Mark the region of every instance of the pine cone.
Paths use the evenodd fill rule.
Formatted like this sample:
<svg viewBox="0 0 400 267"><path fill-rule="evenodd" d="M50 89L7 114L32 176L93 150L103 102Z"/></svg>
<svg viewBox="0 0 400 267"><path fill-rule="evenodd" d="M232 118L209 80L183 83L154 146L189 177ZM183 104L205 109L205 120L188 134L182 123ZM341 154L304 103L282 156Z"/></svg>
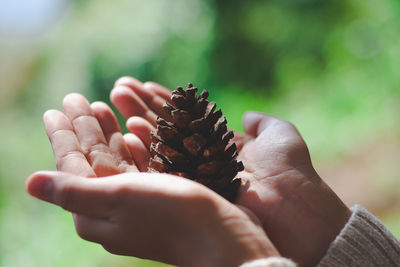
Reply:
<svg viewBox="0 0 400 267"><path fill-rule="evenodd" d="M149 164L149 172L169 173L197 181L208 187L232 202L234 201L241 183L241 179L235 177L239 171L244 169L242 162L237 161L237 149L234 143L228 146L229 141L234 137L233 131L228 131L226 124L227 122L220 109L215 112L216 104L207 100L209 94L205 89L197 98L197 89L190 83L185 91L181 86L172 92L171 100L173 104L165 103L163 108L169 117L168 121L161 118L157 118L157 130L151 133L152 142L150 150L152 157Z"/></svg>

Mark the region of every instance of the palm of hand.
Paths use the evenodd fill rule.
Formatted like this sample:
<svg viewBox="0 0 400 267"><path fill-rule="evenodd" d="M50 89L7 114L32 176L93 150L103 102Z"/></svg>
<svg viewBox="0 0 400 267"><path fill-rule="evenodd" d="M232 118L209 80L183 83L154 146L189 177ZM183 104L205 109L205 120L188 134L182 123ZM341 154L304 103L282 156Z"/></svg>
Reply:
<svg viewBox="0 0 400 267"><path fill-rule="evenodd" d="M289 123L270 117L265 119L254 129L250 129L256 137L247 135L239 137L237 141L246 140L243 144L239 153L239 158L245 166L245 170L239 174L245 182L238 199L237 203L246 207L253 211L260 220L269 236L282 255L289 256L300 262L300 258L296 255L299 248L294 240L298 239L299 243L303 236L299 236L305 229L299 227L298 223L290 219L297 212L293 207L298 207L298 199L294 196L299 187L311 182L307 177L317 176L312 166L306 145L294 127ZM292 247L293 242L296 246Z"/></svg>
<svg viewBox="0 0 400 267"><path fill-rule="evenodd" d="M276 176L293 169L306 167L308 169L312 169L307 147L297 131L290 123L279 120L271 116L265 117L264 115L264 120L251 125L253 129L249 129L250 133L244 136L238 136L235 141L239 144L239 159L243 161L245 169L241 175L247 177L251 180L256 180L259 182L266 178L270 178Z"/></svg>
<svg viewBox="0 0 400 267"><path fill-rule="evenodd" d="M251 196L257 193L261 202L272 202L278 196L283 196L287 193L293 193L297 186L312 179L317 179L317 175L312 166L307 147L294 126L287 122L279 120L271 116L264 117L250 127L254 129L248 129L250 135L240 136L234 141L239 142L239 160L244 162L245 170L238 175L245 180L246 184L242 191L238 201L247 205L256 205ZM284 184L281 180L287 180ZM261 205L264 209L265 204ZM256 137L252 136L253 132ZM262 192L267 190L269 192Z"/></svg>

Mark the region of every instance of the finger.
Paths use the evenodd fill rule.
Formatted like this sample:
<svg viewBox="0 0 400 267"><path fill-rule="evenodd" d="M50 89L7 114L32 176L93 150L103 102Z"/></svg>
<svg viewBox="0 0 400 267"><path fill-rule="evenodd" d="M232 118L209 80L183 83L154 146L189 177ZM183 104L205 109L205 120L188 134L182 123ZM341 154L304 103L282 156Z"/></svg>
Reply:
<svg viewBox="0 0 400 267"><path fill-rule="evenodd" d="M125 76L117 80L115 84L117 86L126 86L130 88L139 98L143 100L146 105L158 116L165 118L166 114L163 108L163 106L166 101L170 101L171 92L167 89L155 83L151 82L142 83L134 78Z"/></svg>
<svg viewBox="0 0 400 267"><path fill-rule="evenodd" d="M130 134L125 134L124 137L126 143L138 167L141 172L146 172L147 170L148 165L150 156L149 149L145 145L140 138L133 134L129 133Z"/></svg>
<svg viewBox="0 0 400 267"><path fill-rule="evenodd" d="M155 125L157 116L146 104L132 89L124 85L119 85L112 90L110 96L111 101L121 113L124 117L128 119L130 117L134 116L138 116L142 117L147 120L152 124Z"/></svg>
<svg viewBox="0 0 400 267"><path fill-rule="evenodd" d="M130 152L125 142L122 134L117 120L113 112L108 105L102 102L95 102L90 105L100 125L107 142L110 150L114 158L117 162L120 172L125 172L129 170L134 170L138 171L135 165Z"/></svg>
<svg viewBox="0 0 400 267"><path fill-rule="evenodd" d="M52 146L56 162L57 170L71 173L87 177L94 177L95 174L82 151L77 137L70 121L62 112L55 110L49 110L43 115L43 119L46 131Z"/></svg>
<svg viewBox="0 0 400 267"><path fill-rule="evenodd" d="M279 121L277 118L270 115L265 114L251 111L245 113L242 120L243 122L243 127L245 131L247 134L255 137L259 135L263 130L273 123Z"/></svg>
<svg viewBox="0 0 400 267"><path fill-rule="evenodd" d="M148 150L150 149L151 140L150 136L150 132L155 129L153 125L152 125L146 120L140 117L133 117L129 118L126 124L127 129L132 133L138 137L140 138L140 139Z"/></svg>
<svg viewBox="0 0 400 267"><path fill-rule="evenodd" d="M114 87L116 87L120 85L124 85L129 87L136 92L140 96L144 98L142 99L150 100L154 95L154 94L162 98L164 103L166 101L171 101L170 99L171 95L171 91L159 84L151 81L143 83L132 77L126 76L120 78L115 82Z"/></svg>
<svg viewBox="0 0 400 267"><path fill-rule="evenodd" d="M171 91L163 86L157 83L153 82L149 81L151 82L145 82L144 84L144 88L151 91L152 92L160 97L165 101L167 101L170 103L172 103L171 98Z"/></svg>
<svg viewBox="0 0 400 267"><path fill-rule="evenodd" d="M26 182L26 189L28 193L37 198L59 206L73 213L90 217L102 219L110 218L111 221L118 221L121 215L129 211L134 213L135 208L142 209L145 202L150 200L149 205L159 205L160 201L170 199L192 197L195 192L214 193L196 182L171 175L156 173L133 173L116 175L101 179L88 179L68 173L52 171L40 171L29 176Z"/></svg>
<svg viewBox="0 0 400 267"><path fill-rule="evenodd" d="M42 171L33 174L27 179L26 186L28 193L37 198L57 205L71 212L95 218L106 219L110 217L114 208L117 206L116 199L113 195L116 190L116 184L110 183L111 179L86 179L83 177L61 172Z"/></svg>
<svg viewBox="0 0 400 267"><path fill-rule="evenodd" d="M107 142L100 125L91 108L89 103L86 98L79 94L74 93L68 95L64 98L63 105L67 115L71 122L83 152L86 156L97 176L105 176L119 173L118 165L113 156L107 144Z"/></svg>
<svg viewBox="0 0 400 267"><path fill-rule="evenodd" d="M143 83L140 81L132 77L128 76L125 76L118 78L114 84L114 87L116 87L120 85L124 85L131 84L132 86L136 86L138 87L143 86Z"/></svg>
<svg viewBox="0 0 400 267"><path fill-rule="evenodd" d="M97 101L90 104L91 108L101 127L104 135L107 140L107 136L110 135L114 134L116 132L121 132L121 130L118 121L110 107L105 103L103 102Z"/></svg>
<svg viewBox="0 0 400 267"><path fill-rule="evenodd" d="M115 218L115 216L123 212L127 203L135 203L144 198L149 199L158 197L175 196L179 195L184 196L192 195L193 191L206 189L196 183L187 179L182 179L176 176L163 174L145 173L120 174L101 179L85 179L85 177L75 175L63 172L51 171L40 171L29 176L26 182L26 189L29 194L37 198L59 206L73 213L90 217L102 219ZM131 205L131 209L136 205Z"/></svg>

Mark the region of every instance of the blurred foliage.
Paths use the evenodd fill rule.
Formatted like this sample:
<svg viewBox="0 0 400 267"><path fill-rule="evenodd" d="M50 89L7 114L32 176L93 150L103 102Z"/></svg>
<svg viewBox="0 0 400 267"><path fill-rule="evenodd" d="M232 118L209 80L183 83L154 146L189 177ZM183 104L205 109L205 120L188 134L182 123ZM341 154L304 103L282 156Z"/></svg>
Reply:
<svg viewBox="0 0 400 267"><path fill-rule="evenodd" d="M150 262L109 255L100 246L80 240L74 232L70 216L57 208L31 199L23 190L24 178L36 169L54 169L51 150L42 126L41 115L46 109L55 108L60 109L63 96L71 92L81 92L91 100L102 100L109 103L108 95L116 78L129 74L143 81L153 80L171 88L191 82L210 91L211 98L221 107L232 128L241 130L241 116L247 109L270 113L294 123L305 138L317 166L323 166L344 157L368 140L391 141L381 140L384 133L390 131L394 139L400 140L399 116L400 112L400 3L396 0L348 0L344 1L292 0L249 1L230 0L150 0L146 1L132 0L82 0L68 2L62 15L50 28L29 40L11 40L7 36L0 38L0 122L3 126L0 135L0 266L150 266ZM387 159L383 158L371 170L386 175L384 188L400 188L398 166L387 167ZM386 220L391 229L400 237L398 218L400 202L396 202ZM398 162L399 158L391 158L389 162Z"/></svg>

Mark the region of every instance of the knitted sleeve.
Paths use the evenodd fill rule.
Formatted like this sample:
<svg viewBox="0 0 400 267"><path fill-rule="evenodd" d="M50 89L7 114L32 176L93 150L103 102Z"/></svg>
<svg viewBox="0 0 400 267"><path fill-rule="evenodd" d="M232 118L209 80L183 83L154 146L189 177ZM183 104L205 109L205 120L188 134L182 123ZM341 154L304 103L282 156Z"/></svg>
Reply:
<svg viewBox="0 0 400 267"><path fill-rule="evenodd" d="M319 263L318 267L343 266L400 266L400 241L394 237L388 229L375 217L359 205L355 205L352 209L352 213L351 217L341 232L331 244L326 254Z"/></svg>

